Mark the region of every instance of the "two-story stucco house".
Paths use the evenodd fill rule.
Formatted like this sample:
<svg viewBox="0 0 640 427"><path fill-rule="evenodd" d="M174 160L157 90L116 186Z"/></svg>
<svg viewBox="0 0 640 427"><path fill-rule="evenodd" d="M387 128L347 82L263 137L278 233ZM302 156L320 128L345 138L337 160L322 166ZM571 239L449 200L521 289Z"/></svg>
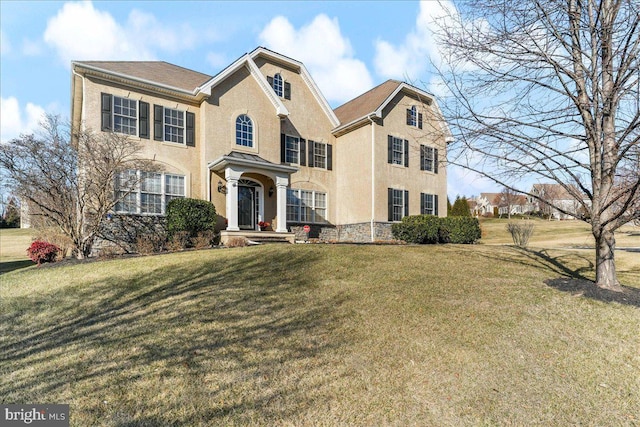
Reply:
<svg viewBox="0 0 640 427"><path fill-rule="evenodd" d="M433 96L406 83L390 80L333 110L302 63L261 47L244 55L213 77L164 62L127 62L85 61L72 63L72 120L74 125L98 131L124 133L143 142L143 156L161 164L163 173L127 172L142 175L142 184L117 205L115 215L163 215L168 201L176 197L191 197L211 201L223 219L222 241L233 235L260 233L259 222L270 223L269 232L292 239L306 224L312 227L311 236L325 240L362 242L391 239L390 225L406 215L421 214L446 215L446 148L450 134Z"/></svg>

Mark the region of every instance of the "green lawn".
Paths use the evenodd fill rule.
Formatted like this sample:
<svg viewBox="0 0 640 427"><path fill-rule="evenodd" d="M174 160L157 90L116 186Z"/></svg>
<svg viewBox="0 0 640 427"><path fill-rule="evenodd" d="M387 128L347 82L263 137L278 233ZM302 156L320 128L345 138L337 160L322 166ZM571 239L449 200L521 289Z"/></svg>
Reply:
<svg viewBox="0 0 640 427"><path fill-rule="evenodd" d="M623 294L596 292L581 277L593 276L589 254L559 248L522 250L510 246L486 244L470 246L421 246L283 245L201 251L42 268L30 267L0 275L0 395L3 402L47 402L71 404L71 426L262 425L274 426L393 425L545 425L640 425L640 265L631 263L622 276L629 285Z"/></svg>

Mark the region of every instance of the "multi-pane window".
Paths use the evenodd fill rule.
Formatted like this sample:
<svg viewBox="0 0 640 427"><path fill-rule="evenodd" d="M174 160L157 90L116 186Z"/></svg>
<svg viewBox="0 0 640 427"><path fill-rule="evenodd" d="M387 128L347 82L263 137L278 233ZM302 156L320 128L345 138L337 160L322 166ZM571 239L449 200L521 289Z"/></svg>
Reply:
<svg viewBox="0 0 640 427"><path fill-rule="evenodd" d="M405 216L409 215L409 195L408 191L398 189L388 188L388 221L399 221Z"/></svg>
<svg viewBox="0 0 640 427"><path fill-rule="evenodd" d="M114 131L117 132L129 135L137 135L137 101L132 99L113 96L113 119Z"/></svg>
<svg viewBox="0 0 640 427"><path fill-rule="evenodd" d="M284 88L282 76L278 73L274 75L273 80L273 88L277 96L282 97L283 97L283 86Z"/></svg>
<svg viewBox="0 0 640 427"><path fill-rule="evenodd" d="M145 172L141 172L140 199L141 209L141 213L160 214L162 213L162 174L158 173Z"/></svg>
<svg viewBox="0 0 640 427"><path fill-rule="evenodd" d="M436 173L438 172L438 164L437 166L438 158L438 150L432 147L421 145L420 148L420 154L421 170L430 171Z"/></svg>
<svg viewBox="0 0 640 427"><path fill-rule="evenodd" d="M393 212L392 221L399 221L402 219L404 211L404 192L401 190L397 190L393 189L392 201L393 207L392 205Z"/></svg>
<svg viewBox="0 0 640 427"><path fill-rule="evenodd" d="M312 166L322 168L327 168L327 144L324 143L314 142L312 146L313 146L313 164L309 166Z"/></svg>
<svg viewBox="0 0 640 427"><path fill-rule="evenodd" d="M237 117L236 124L236 144L242 146L249 147L253 147L253 124L250 118L245 114L243 114Z"/></svg>
<svg viewBox="0 0 640 427"><path fill-rule="evenodd" d="M179 198L183 198L185 195L184 191L185 189L185 177L180 175L175 175L165 174L165 207L172 199Z"/></svg>
<svg viewBox="0 0 640 427"><path fill-rule="evenodd" d="M417 111L415 106L412 106L411 108L407 110L407 125L413 126L417 126Z"/></svg>
<svg viewBox="0 0 640 427"><path fill-rule="evenodd" d="M166 141L184 144L184 130L185 126L184 119L184 111L164 107L164 140Z"/></svg>
<svg viewBox="0 0 640 427"><path fill-rule="evenodd" d="M393 164L404 165L404 140L399 138L393 137L392 140L392 152L391 163Z"/></svg>
<svg viewBox="0 0 640 427"><path fill-rule="evenodd" d="M144 214L150 214L158 215L166 213L166 206L171 199L185 197L185 176L141 171L129 170L120 173L116 178L116 190L115 195L118 200L115 207L115 211L121 213Z"/></svg>
<svg viewBox="0 0 640 427"><path fill-rule="evenodd" d="M285 162L295 164L300 164L300 139L294 136L286 135L285 138Z"/></svg>
<svg viewBox="0 0 640 427"><path fill-rule="evenodd" d="M131 212L135 213L137 209L137 196L136 189L138 180L138 176L136 170L129 170L119 173L116 177L116 181L115 185L116 191L116 198L117 202L115 208L116 211L121 212Z"/></svg>
<svg viewBox="0 0 640 427"><path fill-rule="evenodd" d="M424 128L423 127L423 114L418 112L416 106L412 106L411 108L407 109L407 114L406 121L407 125L416 127L420 129Z"/></svg>
<svg viewBox="0 0 640 427"><path fill-rule="evenodd" d="M438 216L438 196L433 194L429 194L421 193L421 214L426 215L431 215Z"/></svg>
<svg viewBox="0 0 640 427"><path fill-rule="evenodd" d="M287 189L287 221L297 223L303 222L306 223L322 223L326 222L327 206L327 198L326 193L321 192L293 189Z"/></svg>

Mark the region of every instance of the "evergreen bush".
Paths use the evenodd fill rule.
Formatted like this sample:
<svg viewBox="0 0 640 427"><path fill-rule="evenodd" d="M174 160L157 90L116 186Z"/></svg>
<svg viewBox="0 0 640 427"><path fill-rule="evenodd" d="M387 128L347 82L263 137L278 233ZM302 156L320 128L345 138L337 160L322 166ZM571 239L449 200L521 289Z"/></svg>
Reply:
<svg viewBox="0 0 640 427"><path fill-rule="evenodd" d="M392 224L392 233L395 239L404 241L408 243L421 244L449 243L466 244L470 244L474 243L481 238L481 232L479 223L476 218L468 217L451 217L441 218L430 215L417 215L403 217L402 222Z"/></svg>
<svg viewBox="0 0 640 427"><path fill-rule="evenodd" d="M175 234L179 232L188 232L189 238L192 239L197 237L198 233L207 232L214 232L217 216L215 208L212 203L202 200L187 198L172 199L168 204L166 213L167 219L167 229L170 239Z"/></svg>

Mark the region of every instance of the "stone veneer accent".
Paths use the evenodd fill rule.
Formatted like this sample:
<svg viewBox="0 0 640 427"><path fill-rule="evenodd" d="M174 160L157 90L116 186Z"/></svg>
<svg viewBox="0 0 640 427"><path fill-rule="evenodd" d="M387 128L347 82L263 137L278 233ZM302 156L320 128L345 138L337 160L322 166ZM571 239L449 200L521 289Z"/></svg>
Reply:
<svg viewBox="0 0 640 427"><path fill-rule="evenodd" d="M166 239L166 217L150 215L149 216L139 215L119 215L113 214L109 220L105 221L105 225L100 236L96 238L91 255L94 256L100 255L110 251L117 253L136 253L136 242L138 238L162 239Z"/></svg>
<svg viewBox="0 0 640 427"><path fill-rule="evenodd" d="M323 242L342 242L365 243L371 243L371 224L368 222L364 223L360 223L340 225L332 225L310 224L311 229L308 238ZM374 241L394 241L391 230L391 223L379 222L374 222ZM307 238L303 230L304 225L295 224L290 226L291 231L295 233L296 241L302 241Z"/></svg>

